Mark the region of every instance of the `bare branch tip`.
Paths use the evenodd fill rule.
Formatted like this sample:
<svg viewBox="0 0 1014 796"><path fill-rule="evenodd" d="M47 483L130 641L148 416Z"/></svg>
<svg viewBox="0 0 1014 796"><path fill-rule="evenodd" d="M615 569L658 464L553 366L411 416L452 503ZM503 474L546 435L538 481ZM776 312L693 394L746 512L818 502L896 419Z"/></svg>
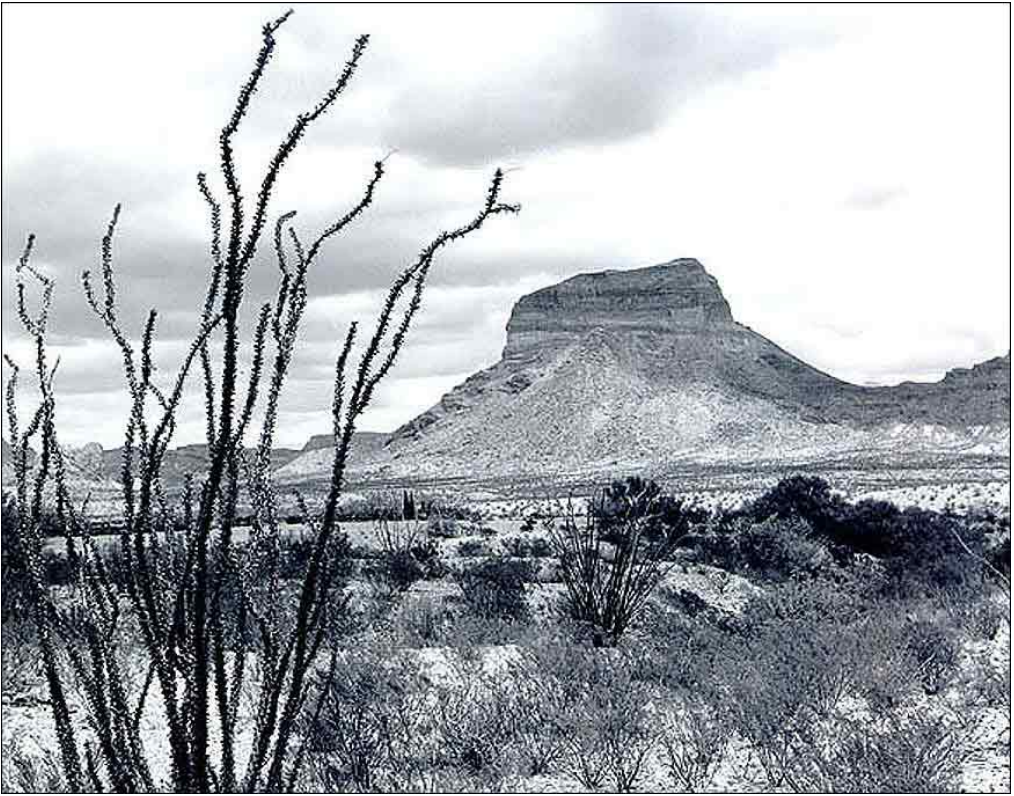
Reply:
<svg viewBox="0 0 1014 796"><path fill-rule="evenodd" d="M272 22L265 24L264 29L265 36L272 36L294 13L294 9L290 8L282 15Z"/></svg>

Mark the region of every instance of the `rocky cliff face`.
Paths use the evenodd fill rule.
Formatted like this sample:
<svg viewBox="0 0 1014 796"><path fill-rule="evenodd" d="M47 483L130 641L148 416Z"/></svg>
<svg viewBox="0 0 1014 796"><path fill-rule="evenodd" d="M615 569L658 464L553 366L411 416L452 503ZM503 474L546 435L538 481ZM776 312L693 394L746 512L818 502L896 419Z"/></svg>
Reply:
<svg viewBox="0 0 1014 796"><path fill-rule="evenodd" d="M507 341L503 356L505 360L537 359L543 354L566 346L597 330L627 334L673 333L682 330L696 333L713 326L727 326L733 323L731 310L716 280L694 259L682 259L658 266L632 271L611 271L578 275L561 283L522 297L515 306L507 327Z"/></svg>
<svg viewBox="0 0 1014 796"><path fill-rule="evenodd" d="M498 363L473 375L442 398L438 404L396 431L363 468L387 475L505 475L544 471L583 471L678 461L751 461L835 455L940 452L1009 454L1010 400L1010 361L1009 356L951 373L940 382L871 389L848 384L812 367L736 321L718 284L695 259L682 259L644 269L584 274L519 299L509 320L504 354Z"/></svg>

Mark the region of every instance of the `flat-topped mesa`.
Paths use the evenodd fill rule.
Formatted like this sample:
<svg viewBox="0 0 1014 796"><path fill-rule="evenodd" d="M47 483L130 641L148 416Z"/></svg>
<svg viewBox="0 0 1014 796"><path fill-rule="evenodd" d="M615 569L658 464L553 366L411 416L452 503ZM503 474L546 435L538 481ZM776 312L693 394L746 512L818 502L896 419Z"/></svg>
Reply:
<svg viewBox="0 0 1014 796"><path fill-rule="evenodd" d="M526 357L541 349L557 349L596 329L632 331L661 331L734 323L731 310L717 282L696 259L682 258L660 265L632 270L614 270L579 275L521 298L515 306L508 324L504 358Z"/></svg>

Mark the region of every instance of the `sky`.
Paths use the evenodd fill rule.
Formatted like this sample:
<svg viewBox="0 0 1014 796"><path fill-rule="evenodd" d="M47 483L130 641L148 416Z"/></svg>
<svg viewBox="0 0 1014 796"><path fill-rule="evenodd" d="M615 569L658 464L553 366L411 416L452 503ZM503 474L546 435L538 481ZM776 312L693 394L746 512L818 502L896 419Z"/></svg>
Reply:
<svg viewBox="0 0 1014 796"><path fill-rule="evenodd" d="M312 106L335 79L359 33L372 35L360 69L333 111L312 128L279 182L271 217L293 209L305 239L356 202L377 158L389 158L375 204L351 231L330 243L310 276L311 300L286 395L276 442L295 447L328 428L333 362L349 320L371 320L390 281L439 232L472 218L497 165L509 169L502 199L524 206L439 255L411 340L360 426L386 432L413 418L465 377L499 359L511 306L522 295L581 272L644 266L694 256L718 279L737 319L827 373L862 385L937 380L949 369L1005 354L1010 348L1010 7L1002 4L878 6L730 5L300 6L279 33L277 51L237 140L240 178L253 185L297 113ZM3 350L27 366L32 357L14 311L14 266L29 231L37 235L34 264L57 281L50 343L61 364L56 381L61 438L68 444L120 444L126 403L116 350L84 301L81 270L97 267L100 241L114 204L124 204L115 249L121 310L128 333L136 337L151 306L161 310L155 355L161 378L169 379L192 337L209 265L206 214L194 183L197 171L217 172L217 138L260 44L260 25L287 9L282 5L6 5L2 13L2 166ZM253 307L275 290L277 271L265 245L252 269L248 301ZM201 402L193 395L184 403L176 442L203 440Z"/></svg>

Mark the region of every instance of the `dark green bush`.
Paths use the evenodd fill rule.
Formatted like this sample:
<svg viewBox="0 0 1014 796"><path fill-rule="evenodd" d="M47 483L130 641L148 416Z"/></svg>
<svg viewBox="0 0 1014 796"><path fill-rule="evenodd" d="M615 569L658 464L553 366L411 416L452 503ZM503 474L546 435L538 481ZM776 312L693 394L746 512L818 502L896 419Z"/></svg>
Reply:
<svg viewBox="0 0 1014 796"><path fill-rule="evenodd" d="M825 543L818 537L809 523L800 517L791 515L784 517L772 515L768 519L757 521L741 516L723 531L704 535L699 538L698 547L705 563L751 577L780 580L792 577L807 576L813 577L831 572L834 568L834 561Z"/></svg>
<svg viewBox="0 0 1014 796"><path fill-rule="evenodd" d="M453 517L447 517L439 515L435 516L431 515L428 520L427 533L431 538L438 539L451 539L456 538L462 534L458 520Z"/></svg>
<svg viewBox="0 0 1014 796"><path fill-rule="evenodd" d="M492 555L493 551L489 544L483 540L471 539L465 539L457 548L458 555L463 558L484 558Z"/></svg>
<svg viewBox="0 0 1014 796"><path fill-rule="evenodd" d="M383 558L381 570L386 581L397 590L402 591L409 589L413 584L425 578L425 569L422 563L409 551L397 551Z"/></svg>
<svg viewBox="0 0 1014 796"><path fill-rule="evenodd" d="M988 548L987 557L989 564L1009 580L1011 573L1011 544L1009 524L1005 536L997 540L993 545Z"/></svg>
<svg viewBox="0 0 1014 796"><path fill-rule="evenodd" d="M725 519L705 543L706 552L718 560L736 557L736 538L723 538L725 533L747 517L755 523L776 519L805 521L840 565L849 565L860 555L872 556L884 562L888 578L887 589L901 596L915 594L931 589L957 587L981 582L986 568L981 561L987 554L987 534L1003 532L1003 521L991 516L971 514L966 516L914 508L902 509L883 501L863 501L853 504L834 494L826 481L816 477L794 476L784 480L740 511Z"/></svg>
<svg viewBox="0 0 1014 796"><path fill-rule="evenodd" d="M528 562L499 557L493 557L479 563L464 567L456 573L455 578L470 609L478 616L486 618L512 619L522 619L529 615L525 598L526 584L534 579L534 574Z"/></svg>
<svg viewBox="0 0 1014 796"><path fill-rule="evenodd" d="M442 578L448 571L442 559L438 545L434 540L429 539L411 543L407 547L385 549L367 573L380 577L386 583L397 591L404 591L420 580L432 580Z"/></svg>
<svg viewBox="0 0 1014 796"><path fill-rule="evenodd" d="M506 555L517 558L547 558L553 555L552 549L548 541L542 537L518 536L504 538L501 544Z"/></svg>
<svg viewBox="0 0 1014 796"><path fill-rule="evenodd" d="M684 500L664 493L661 487L653 480L646 480L638 476L631 476L623 480L616 480L603 492L599 500L590 507L590 511L603 527L603 538L611 542L614 535L621 534L624 524L634 520L643 522L646 538L656 540L661 537L678 538L707 522L709 515L707 511L689 506Z"/></svg>

